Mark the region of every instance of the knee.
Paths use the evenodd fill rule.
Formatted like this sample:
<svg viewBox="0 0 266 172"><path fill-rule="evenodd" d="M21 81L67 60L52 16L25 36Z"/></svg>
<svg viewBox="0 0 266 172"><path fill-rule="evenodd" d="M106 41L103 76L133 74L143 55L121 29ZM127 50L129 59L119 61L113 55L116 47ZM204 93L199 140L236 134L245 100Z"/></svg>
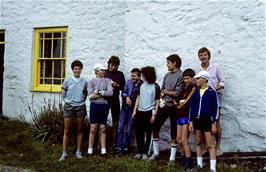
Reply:
<svg viewBox="0 0 266 172"><path fill-rule="evenodd" d="M97 130L97 128L95 127L91 127L90 130L90 134L96 134Z"/></svg>
<svg viewBox="0 0 266 172"><path fill-rule="evenodd" d="M187 139L182 139L181 142L182 145L188 145L188 143Z"/></svg>
<svg viewBox="0 0 266 172"><path fill-rule="evenodd" d="M77 129L77 133L82 133L83 131L83 127L82 126L78 126Z"/></svg>
<svg viewBox="0 0 266 172"><path fill-rule="evenodd" d="M194 140L196 141L196 145L199 146L201 145L201 140L199 139Z"/></svg>
<svg viewBox="0 0 266 172"><path fill-rule="evenodd" d="M176 142L180 145L182 145L182 141L181 138L177 137Z"/></svg>
<svg viewBox="0 0 266 172"><path fill-rule="evenodd" d="M99 130L101 134L105 134L106 132L106 127L104 125L102 128L101 126Z"/></svg>

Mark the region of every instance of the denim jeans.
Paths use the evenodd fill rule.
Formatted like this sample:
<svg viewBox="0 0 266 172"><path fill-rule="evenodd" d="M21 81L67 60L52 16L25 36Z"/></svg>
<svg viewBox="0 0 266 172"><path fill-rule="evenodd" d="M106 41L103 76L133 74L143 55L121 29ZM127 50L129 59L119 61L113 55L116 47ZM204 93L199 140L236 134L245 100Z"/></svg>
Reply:
<svg viewBox="0 0 266 172"><path fill-rule="evenodd" d="M129 147L131 139L132 126L133 122L132 116L133 108L134 107L129 107L125 105L123 105L122 108L119 118L118 130L117 143L118 148L124 149ZM125 135L125 137L123 137L124 135L124 131L127 124L127 129Z"/></svg>

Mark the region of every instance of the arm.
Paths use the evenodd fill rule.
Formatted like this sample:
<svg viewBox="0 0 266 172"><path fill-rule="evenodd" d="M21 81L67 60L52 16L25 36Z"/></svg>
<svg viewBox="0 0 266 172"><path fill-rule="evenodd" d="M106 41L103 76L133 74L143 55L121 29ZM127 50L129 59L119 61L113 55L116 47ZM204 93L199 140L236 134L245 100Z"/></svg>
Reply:
<svg viewBox="0 0 266 172"><path fill-rule="evenodd" d="M64 80L62 87L62 98L64 101L67 93L67 80Z"/></svg>
<svg viewBox="0 0 266 172"><path fill-rule="evenodd" d="M102 97L100 95L96 94L95 95L95 90L93 90L93 85L92 81L94 80L90 80L88 83L87 91L88 97L90 100L94 100L100 98L98 97Z"/></svg>
<svg viewBox="0 0 266 172"><path fill-rule="evenodd" d="M219 82L216 87L216 89L215 87L216 91L220 91L224 88L225 80L223 75L218 65L217 67L216 65L217 69L217 77Z"/></svg>
<svg viewBox="0 0 266 172"><path fill-rule="evenodd" d="M218 100L217 93L213 90L212 94L210 95L212 96L211 99L212 100L211 103L211 112L212 122L215 123L216 123L216 120L217 122L219 116L219 112L218 107L219 109L218 104Z"/></svg>
<svg viewBox="0 0 266 172"><path fill-rule="evenodd" d="M129 88L128 90L129 80L124 87L124 90L122 92L121 97L124 98L128 97L130 95L128 94Z"/></svg>
<svg viewBox="0 0 266 172"><path fill-rule="evenodd" d="M134 109L132 115L133 120L136 114L139 103L139 95L136 100Z"/></svg>
<svg viewBox="0 0 266 172"><path fill-rule="evenodd" d="M181 93L183 89L184 85L183 78L181 77L180 76L177 80L176 87L175 85L175 90L171 91L164 89L162 92L166 95L173 97L179 97L179 96Z"/></svg>
<svg viewBox="0 0 266 172"><path fill-rule="evenodd" d="M102 96L112 96L113 94L113 89L111 84L111 80L106 78L107 90L106 91L104 90L99 91L99 94Z"/></svg>

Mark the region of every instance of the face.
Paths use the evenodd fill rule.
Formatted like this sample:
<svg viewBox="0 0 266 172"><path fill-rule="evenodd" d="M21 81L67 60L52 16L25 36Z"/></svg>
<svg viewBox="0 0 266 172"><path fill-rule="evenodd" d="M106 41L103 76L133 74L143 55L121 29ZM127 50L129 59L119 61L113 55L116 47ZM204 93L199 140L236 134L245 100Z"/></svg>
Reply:
<svg viewBox="0 0 266 172"><path fill-rule="evenodd" d="M183 79L184 82L186 86L187 86L194 82L194 78L192 78L189 76L184 76Z"/></svg>
<svg viewBox="0 0 266 172"><path fill-rule="evenodd" d="M167 63L168 71L173 71L174 70L176 66L176 62L172 62L168 60L167 59Z"/></svg>
<svg viewBox="0 0 266 172"><path fill-rule="evenodd" d="M80 77L81 71L82 70L81 67L77 66L74 66L73 70L72 70L75 77Z"/></svg>
<svg viewBox="0 0 266 172"><path fill-rule="evenodd" d="M100 77L104 77L105 70L98 70L96 73L97 76Z"/></svg>
<svg viewBox="0 0 266 172"><path fill-rule="evenodd" d="M138 73L134 72L132 73L131 74L131 78L134 83L138 82L140 80L140 76L138 76Z"/></svg>
<svg viewBox="0 0 266 172"><path fill-rule="evenodd" d="M197 86L201 87L202 86L206 83L206 80L204 78L200 77L199 78L195 78L196 80L196 82Z"/></svg>
<svg viewBox="0 0 266 172"><path fill-rule="evenodd" d="M110 63L108 67L109 71L113 72L117 70L119 66L116 65L112 63Z"/></svg>
<svg viewBox="0 0 266 172"><path fill-rule="evenodd" d="M209 56L207 52L204 52L199 54L199 59L201 62L202 63L208 63L209 61Z"/></svg>

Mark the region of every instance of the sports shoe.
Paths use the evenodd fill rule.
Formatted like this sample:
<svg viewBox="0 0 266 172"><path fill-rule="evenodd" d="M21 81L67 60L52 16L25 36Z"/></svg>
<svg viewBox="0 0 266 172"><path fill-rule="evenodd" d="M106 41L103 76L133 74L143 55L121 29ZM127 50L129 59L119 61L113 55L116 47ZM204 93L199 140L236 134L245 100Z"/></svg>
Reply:
<svg viewBox="0 0 266 172"><path fill-rule="evenodd" d="M167 164L167 165L173 167L171 166L175 166L175 161L173 160L169 160Z"/></svg>
<svg viewBox="0 0 266 172"><path fill-rule="evenodd" d="M59 159L59 161L64 161L67 157L68 159L68 153L65 152L64 151Z"/></svg>
<svg viewBox="0 0 266 172"><path fill-rule="evenodd" d="M204 169L198 165L197 165L195 170L197 171L195 172L200 172Z"/></svg>
<svg viewBox="0 0 266 172"><path fill-rule="evenodd" d="M144 160L148 160L148 156L146 154L142 154L142 158L140 159Z"/></svg>
<svg viewBox="0 0 266 172"><path fill-rule="evenodd" d="M83 157L81 153L82 152L77 151L79 152L76 152L76 156L78 159L82 159Z"/></svg>
<svg viewBox="0 0 266 172"><path fill-rule="evenodd" d="M148 159L149 161L153 161L158 159L158 154L152 154Z"/></svg>
<svg viewBox="0 0 266 172"><path fill-rule="evenodd" d="M138 153L139 154L137 154L133 157L136 159L141 159L142 157L142 155Z"/></svg>

